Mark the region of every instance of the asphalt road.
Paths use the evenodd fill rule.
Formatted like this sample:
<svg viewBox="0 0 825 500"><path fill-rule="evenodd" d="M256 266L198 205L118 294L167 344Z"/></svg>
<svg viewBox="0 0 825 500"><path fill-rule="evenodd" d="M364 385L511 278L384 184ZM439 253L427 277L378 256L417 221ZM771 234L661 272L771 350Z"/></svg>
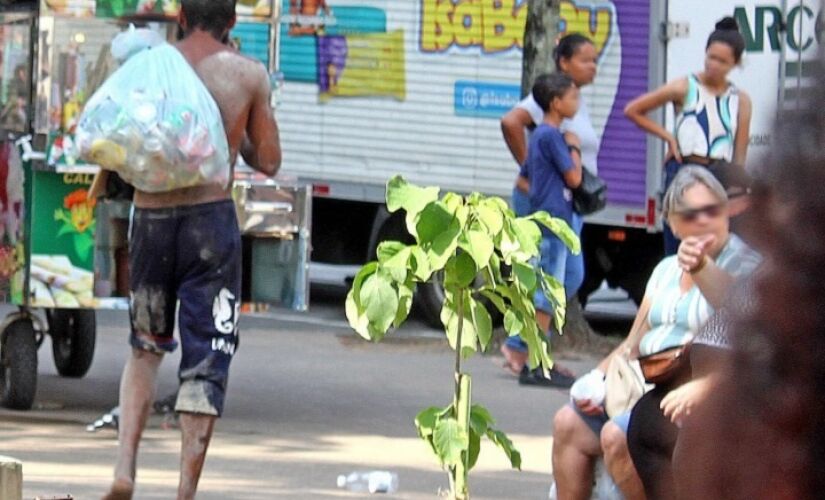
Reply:
<svg viewBox="0 0 825 500"><path fill-rule="evenodd" d="M400 492L387 498L420 499L436 497L449 483L432 454L418 438L412 421L417 412L431 405L445 405L451 400L453 356L440 334L415 319L380 345L364 342L346 326L339 298L325 294L316 299L311 313L280 312L243 316L241 323L241 345L232 366L226 412L217 427L203 475L199 499L319 498L355 498L359 496L336 489L336 475L354 470L392 470L400 476ZM115 433L110 430L87 434L84 426L116 403L120 372L127 352L127 314L98 311L98 343L94 364L85 378L78 380L59 378L51 360L48 338L39 351L39 383L35 409L26 413L0 410L0 453L18 458L24 462L24 498L70 493L77 499L99 498L109 483L116 450ZM501 368L501 356L489 355L472 358L466 368L473 375L474 402L486 405L498 419L497 426L508 433L523 454L523 471L510 470L505 456L490 444L483 445L480 462L470 477L474 499L545 499L550 483L551 416L568 399L565 391L521 386ZM177 482L179 434L155 415L149 424L140 456L136 499L173 499ZM175 391L177 355L171 355L162 366L158 393L162 396ZM582 374L592 366L593 358L568 356L563 363Z"/></svg>

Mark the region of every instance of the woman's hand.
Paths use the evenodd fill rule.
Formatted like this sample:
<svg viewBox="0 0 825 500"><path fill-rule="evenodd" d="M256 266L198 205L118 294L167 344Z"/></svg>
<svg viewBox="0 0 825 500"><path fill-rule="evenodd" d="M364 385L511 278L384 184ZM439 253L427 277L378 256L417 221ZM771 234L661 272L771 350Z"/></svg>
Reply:
<svg viewBox="0 0 825 500"><path fill-rule="evenodd" d="M688 237L682 240L677 253L677 261L680 268L687 273L691 273L698 272L705 263L705 259L708 259L708 252L715 242L716 238L713 234L694 237Z"/></svg>
<svg viewBox="0 0 825 500"><path fill-rule="evenodd" d="M696 405L704 401L712 388L713 384L709 378L705 377L697 380L693 380L670 392L664 397L660 405L664 415L671 420L674 424L679 425L683 419L689 416Z"/></svg>
<svg viewBox="0 0 825 500"><path fill-rule="evenodd" d="M578 378L570 389L570 394L571 400L582 413L591 416L599 415L604 413L603 404L605 396L605 373L597 368Z"/></svg>
<svg viewBox="0 0 825 500"><path fill-rule="evenodd" d="M595 405L589 400L582 400L578 401L574 400L574 403L581 412L586 415L591 416L596 416L604 414L604 408L600 405Z"/></svg>
<svg viewBox="0 0 825 500"><path fill-rule="evenodd" d="M668 149L665 158L665 162L672 158L676 160L677 162L682 163L682 156L681 156L678 143L675 137L670 134L669 133L666 141L668 145Z"/></svg>

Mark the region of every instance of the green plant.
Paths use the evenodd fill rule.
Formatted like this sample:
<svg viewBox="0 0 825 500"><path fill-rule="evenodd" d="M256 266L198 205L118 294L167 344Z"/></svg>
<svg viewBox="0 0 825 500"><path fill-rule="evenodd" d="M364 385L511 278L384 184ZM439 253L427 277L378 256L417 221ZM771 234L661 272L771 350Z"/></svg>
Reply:
<svg viewBox="0 0 825 500"><path fill-rule="evenodd" d="M554 324L563 326L566 302L563 285L532 265L531 260L539 255L541 232L537 223L546 226L576 252L580 251L578 238L564 221L540 212L524 218L516 218L503 199L474 193L465 197L450 192L439 198L439 188L414 186L397 176L388 182L386 195L387 207L392 212L404 209L406 226L417 243L408 245L395 241L381 242L377 252L377 260L366 264L356 276L346 301L346 313L350 324L364 339L379 342L391 328L400 326L409 314L416 284L428 281L434 273L443 272L445 295L441 318L450 347L455 350L455 395L452 403L445 408L431 407L419 413L415 420L419 435L426 441L449 474L453 498L468 499L467 473L477 462L481 440L485 436L505 452L513 468L521 469L521 456L507 436L493 427L495 422L489 411L479 405L471 405L471 377L461 371L461 361L488 347L492 336L492 322L482 297L504 314L504 326L509 335L519 335L528 345L531 364L548 369L552 364L548 343L536 323L532 295L540 287L554 306Z"/></svg>

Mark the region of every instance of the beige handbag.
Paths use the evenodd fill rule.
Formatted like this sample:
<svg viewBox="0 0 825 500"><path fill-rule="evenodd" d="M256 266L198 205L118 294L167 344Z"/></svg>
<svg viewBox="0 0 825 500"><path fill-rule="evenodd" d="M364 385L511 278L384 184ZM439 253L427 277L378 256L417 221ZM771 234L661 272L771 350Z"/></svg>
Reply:
<svg viewBox="0 0 825 500"><path fill-rule="evenodd" d="M612 418L630 410L647 390L638 361L629 359L629 352L621 352L611 358L605 376L605 410L608 416Z"/></svg>

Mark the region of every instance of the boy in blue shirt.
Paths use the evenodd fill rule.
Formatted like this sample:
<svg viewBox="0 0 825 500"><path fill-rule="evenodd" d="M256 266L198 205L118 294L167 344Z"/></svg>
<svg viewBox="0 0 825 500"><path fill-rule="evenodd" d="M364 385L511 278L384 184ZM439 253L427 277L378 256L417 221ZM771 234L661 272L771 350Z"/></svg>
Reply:
<svg viewBox="0 0 825 500"><path fill-rule="evenodd" d="M520 173L530 180L529 199L532 212L545 211L555 217L563 219L575 230L573 223L572 190L581 184L582 170L578 138L572 134L563 134L559 128L563 120L575 116L579 105L579 91L571 78L563 73L544 74L537 78L532 90L533 97L545 112L543 122L536 127L530 139L527 159ZM566 295L571 298L577 291L583 279L583 265L580 255L574 256L561 240L547 228L542 226L542 234L540 266L543 271L565 284ZM573 377L555 367L550 370L550 379L546 378L539 369L530 370L525 367L519 377L519 383L529 385L538 385L567 388L575 381ZM542 291L535 292L536 319L542 331L549 333L551 328L552 306Z"/></svg>

